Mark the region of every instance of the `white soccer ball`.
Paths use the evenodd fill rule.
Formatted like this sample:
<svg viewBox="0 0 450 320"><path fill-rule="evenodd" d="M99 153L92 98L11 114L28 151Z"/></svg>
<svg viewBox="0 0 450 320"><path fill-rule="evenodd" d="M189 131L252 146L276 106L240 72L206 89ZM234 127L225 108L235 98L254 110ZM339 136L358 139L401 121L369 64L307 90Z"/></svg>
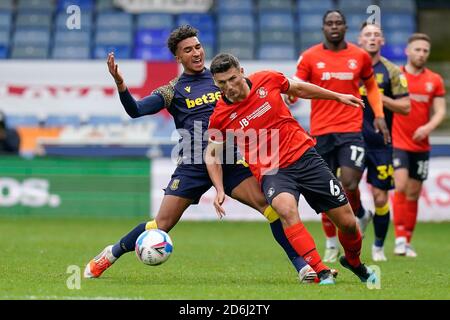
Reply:
<svg viewBox="0 0 450 320"><path fill-rule="evenodd" d="M139 260L143 262L144 264L154 266L159 265L165 262L170 256L173 250L173 244L171 239L169 235L165 232L161 230L157 229L152 229L143 232L138 238L136 242L135 249L136 254Z"/></svg>

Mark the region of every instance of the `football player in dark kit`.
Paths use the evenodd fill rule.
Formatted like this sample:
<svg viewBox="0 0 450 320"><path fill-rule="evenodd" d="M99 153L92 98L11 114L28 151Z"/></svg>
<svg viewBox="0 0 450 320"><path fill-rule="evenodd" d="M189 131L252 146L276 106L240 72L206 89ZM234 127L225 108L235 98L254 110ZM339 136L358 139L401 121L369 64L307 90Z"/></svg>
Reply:
<svg viewBox="0 0 450 320"><path fill-rule="evenodd" d="M203 152L209 140L202 138L208 127L209 119L220 96L220 90L215 84L211 73L204 65L204 50L197 37L198 31L190 26L181 26L173 31L168 40L168 46L178 62L182 64L184 69L183 74L171 81L166 85L158 88L150 95L137 102L127 89L123 78L114 59L114 54L110 53L108 59L108 68L117 85L121 101L127 113L133 118L154 114L165 108L174 118L175 124L182 137L178 165L165 191L165 194L155 219L138 225L115 244L107 247L87 264L84 273L85 278L97 278L121 256L125 253L134 251L136 239L144 230L159 229L168 232L174 227L189 206L198 203L200 198L212 185L203 157ZM243 163L237 164L235 160L232 164L223 164L225 191L229 196L255 209L264 215L270 223L273 236L285 251L298 273L301 282L310 282L317 281L317 276L313 269L299 256L289 243L285 235L278 215L267 202L250 170Z"/></svg>

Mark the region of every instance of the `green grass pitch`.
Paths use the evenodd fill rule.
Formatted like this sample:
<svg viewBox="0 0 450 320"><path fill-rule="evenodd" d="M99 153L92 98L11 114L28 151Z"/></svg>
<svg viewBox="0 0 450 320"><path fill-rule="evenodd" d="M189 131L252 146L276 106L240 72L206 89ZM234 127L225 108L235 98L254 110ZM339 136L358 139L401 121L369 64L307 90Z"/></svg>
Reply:
<svg viewBox="0 0 450 320"><path fill-rule="evenodd" d="M124 256L99 279L81 279L80 288L76 289L77 265L82 275L85 264L105 246L117 240L140 221L135 219L93 219L22 218L0 217L0 230L1 255L0 262L0 299L232 299L266 299L270 300L289 299L450 299L450 278L449 274L450 258L450 223L418 223L413 243L419 255L416 259L393 256L393 237L391 229L388 237L386 251L389 261L375 264L381 268L381 288L370 290L352 274L338 264L329 264L340 271L336 286L300 285L295 271L278 245L274 242L268 224L261 222L180 222L170 233L174 243L174 252L165 264L155 267L146 266L139 262L133 252ZM324 237L319 223L306 222L307 226L315 238L320 254L323 250ZM374 236L370 225L363 247L363 259L369 266L374 264L370 259L370 247Z"/></svg>

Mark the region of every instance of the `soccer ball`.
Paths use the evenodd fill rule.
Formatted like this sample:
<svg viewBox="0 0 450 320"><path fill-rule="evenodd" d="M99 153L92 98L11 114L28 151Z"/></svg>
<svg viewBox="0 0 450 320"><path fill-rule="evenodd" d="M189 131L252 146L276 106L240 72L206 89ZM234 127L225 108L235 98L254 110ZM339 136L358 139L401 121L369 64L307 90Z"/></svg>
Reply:
<svg viewBox="0 0 450 320"><path fill-rule="evenodd" d="M135 249L136 254L139 260L143 262L144 264L154 266L159 265L165 262L170 256L173 250L173 244L171 239L169 235L165 232L161 230L157 229L152 229L143 232L138 238L136 242Z"/></svg>

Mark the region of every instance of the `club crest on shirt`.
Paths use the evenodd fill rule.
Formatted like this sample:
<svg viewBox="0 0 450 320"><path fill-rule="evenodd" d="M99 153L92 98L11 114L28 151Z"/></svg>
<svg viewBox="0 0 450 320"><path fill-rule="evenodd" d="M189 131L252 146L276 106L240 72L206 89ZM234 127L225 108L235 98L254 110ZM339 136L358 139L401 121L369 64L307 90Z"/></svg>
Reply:
<svg viewBox="0 0 450 320"><path fill-rule="evenodd" d="M266 89L263 87L261 87L257 89L257 93L260 98L264 98L266 97L268 93Z"/></svg>
<svg viewBox="0 0 450 320"><path fill-rule="evenodd" d="M425 88L428 93L432 92L434 88L434 86L432 82L426 82L425 84Z"/></svg>
<svg viewBox="0 0 450 320"><path fill-rule="evenodd" d="M353 59L349 59L348 62L348 67L352 70L353 70L357 69L358 65L358 64L357 60Z"/></svg>
<svg viewBox="0 0 450 320"><path fill-rule="evenodd" d="M326 65L324 62L319 62L316 64L318 69L324 69Z"/></svg>

